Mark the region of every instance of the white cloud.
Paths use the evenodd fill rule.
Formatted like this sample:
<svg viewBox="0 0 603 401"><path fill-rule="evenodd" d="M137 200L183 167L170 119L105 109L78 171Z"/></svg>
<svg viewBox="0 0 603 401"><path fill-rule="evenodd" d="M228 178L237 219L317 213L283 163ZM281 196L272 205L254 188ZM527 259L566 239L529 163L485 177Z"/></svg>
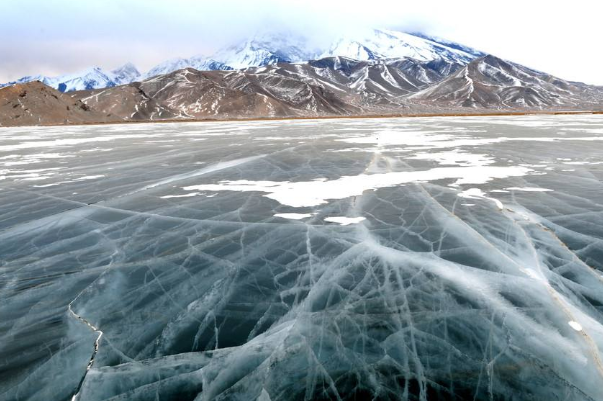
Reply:
<svg viewBox="0 0 603 401"><path fill-rule="evenodd" d="M600 71L603 55L598 50L598 40L603 36L599 19L603 12L603 4L590 0L575 0L570 3L535 0L509 0L502 2L469 0L459 1L432 0L428 2L381 0L364 1L322 0L289 1L263 0L248 1L234 0L220 2L201 0L92 0L77 2L70 0L22 0L0 2L0 13L3 17L0 32L0 82L35 73L52 74L72 72L94 65L112 68L131 60L143 70L171 57L209 54L218 48L249 35L259 29L286 29L310 35L315 40L329 41L336 33L371 27L385 27L420 31L459 42L516 62L568 79L603 85L603 75Z"/></svg>

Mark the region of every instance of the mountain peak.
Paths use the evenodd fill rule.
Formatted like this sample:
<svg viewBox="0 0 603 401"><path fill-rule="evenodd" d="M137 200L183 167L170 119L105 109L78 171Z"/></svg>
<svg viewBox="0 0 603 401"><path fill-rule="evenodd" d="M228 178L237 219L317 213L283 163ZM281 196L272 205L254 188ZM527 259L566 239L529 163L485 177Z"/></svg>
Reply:
<svg viewBox="0 0 603 401"><path fill-rule="evenodd" d="M236 69L276 64L280 62L297 62L306 61L315 58L316 53L309 49L308 42L303 38L296 35L283 34L279 35L269 32L258 32L253 37L234 45L230 46L225 49L218 51L212 58L224 64Z"/></svg>
<svg viewBox="0 0 603 401"><path fill-rule="evenodd" d="M479 58L474 61L479 62L487 63L487 64L499 66L500 65L509 65L509 63L502 59L493 55L488 54L483 57Z"/></svg>
<svg viewBox="0 0 603 401"><path fill-rule="evenodd" d="M113 80L116 85L120 85L127 84L133 82L139 78L140 78L141 74L137 68L132 63L128 62L122 66L110 72L113 76Z"/></svg>
<svg viewBox="0 0 603 401"><path fill-rule="evenodd" d="M139 70L137 68L133 63L129 62L128 62L123 65L113 70L112 73L116 74L122 72L126 71L130 72L134 72L140 74Z"/></svg>

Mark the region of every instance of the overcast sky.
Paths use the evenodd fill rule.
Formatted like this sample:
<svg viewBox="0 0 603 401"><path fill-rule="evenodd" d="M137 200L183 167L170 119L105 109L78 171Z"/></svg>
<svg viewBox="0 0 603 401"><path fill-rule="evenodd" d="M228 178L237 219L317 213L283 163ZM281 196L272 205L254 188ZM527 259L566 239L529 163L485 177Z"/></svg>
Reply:
<svg viewBox="0 0 603 401"><path fill-rule="evenodd" d="M388 0L302 0L84 0L0 0L0 83L31 74L57 75L74 72L95 65L111 69L131 60L142 72L169 58L211 53L221 47L245 38L260 29L289 30L311 35L313 39L327 41L342 32L373 27L417 31L455 41L521 64L567 79L603 85L603 53L600 49L603 32L603 2L596 0L549 1L531 0L480 1L476 0L428 0L424 1Z"/></svg>

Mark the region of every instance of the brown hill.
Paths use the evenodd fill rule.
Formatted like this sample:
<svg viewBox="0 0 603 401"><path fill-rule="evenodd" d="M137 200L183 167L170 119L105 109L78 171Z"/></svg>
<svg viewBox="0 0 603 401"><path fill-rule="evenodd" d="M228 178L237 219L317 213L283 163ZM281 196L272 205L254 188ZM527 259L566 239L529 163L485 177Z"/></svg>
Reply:
<svg viewBox="0 0 603 401"><path fill-rule="evenodd" d="M41 125L75 124L80 123L98 122L119 121L119 119L94 110L83 102L36 81L23 84L0 88L0 126Z"/></svg>

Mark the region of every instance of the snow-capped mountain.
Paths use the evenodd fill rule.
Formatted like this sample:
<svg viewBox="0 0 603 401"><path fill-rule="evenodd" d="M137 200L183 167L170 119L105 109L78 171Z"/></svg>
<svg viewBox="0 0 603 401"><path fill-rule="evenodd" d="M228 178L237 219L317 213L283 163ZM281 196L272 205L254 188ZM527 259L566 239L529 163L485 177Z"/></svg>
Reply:
<svg viewBox="0 0 603 401"><path fill-rule="evenodd" d="M113 76L113 80L117 86L118 85L128 84L133 82L140 78L141 74L137 68L131 63L126 63L125 65L110 72Z"/></svg>
<svg viewBox="0 0 603 401"><path fill-rule="evenodd" d="M328 57L344 57L361 61L387 59L414 59L420 61L429 61L442 60L452 64L465 64L485 54L459 44L419 34L413 34L387 30L374 29L340 37L330 44L318 48L305 38L291 33L259 33L251 38L218 51L210 57L198 56L168 60L154 67L142 75L131 62L111 72L95 67L79 73L56 77L36 76L28 76L1 86L38 80L61 91L70 91L103 88L117 86L166 74L185 68L192 68L202 71L240 69L284 63L296 63Z"/></svg>
<svg viewBox="0 0 603 401"><path fill-rule="evenodd" d="M140 73L133 64L128 63L123 66L112 71L105 71L99 67L93 67L77 73L64 75L55 77L50 77L39 75L24 77L16 81L5 84L0 86L6 86L25 83L35 81L39 81L62 92L66 92L104 88L127 84L135 81L140 77Z"/></svg>
<svg viewBox="0 0 603 401"><path fill-rule="evenodd" d="M315 58L316 52L306 51L307 44L304 39L291 35L279 35L264 33L255 35L253 38L220 50L210 57L196 56L189 58L177 58L166 61L154 67L143 75L143 80L157 76L170 73L185 68L192 68L202 71L227 70L240 69L249 67L270 65L282 62L286 63L307 61Z"/></svg>
<svg viewBox="0 0 603 401"><path fill-rule="evenodd" d="M162 75L186 68L193 68L201 71L224 70L232 70L233 68L219 61L201 56L195 56L190 58L177 58L166 61L156 66L141 76L141 80L148 79L160 75Z"/></svg>
<svg viewBox="0 0 603 401"><path fill-rule="evenodd" d="M411 58L421 61L427 61L442 59L452 62L468 63L472 60L483 55L482 53L461 45L450 42L436 42L433 38L395 31L373 29L363 34L341 37L327 50L320 55L320 57L342 56L358 60L368 60L392 58Z"/></svg>
<svg viewBox="0 0 603 401"><path fill-rule="evenodd" d="M419 32L413 32L409 35L415 36L446 47L464 52L469 54L475 57L482 57L487 55L487 54L467 46L454 42L434 36L430 36Z"/></svg>
<svg viewBox="0 0 603 401"><path fill-rule="evenodd" d="M54 85L49 85L63 92L67 92L71 91L92 89L115 86L114 78L111 73L107 73L98 67L93 67L93 68L86 70L82 73L63 76L52 79Z"/></svg>
<svg viewBox="0 0 603 401"><path fill-rule="evenodd" d="M144 75L144 79L186 68L194 68L200 70L218 70L239 69L285 63L297 63L329 57L343 57L363 61L385 59L415 59L419 61L429 61L442 60L454 64L466 64L475 58L483 56L483 53L456 43L433 38L424 35L374 29L356 34L340 37L331 44L322 48L318 48L305 38L292 34L258 33L252 38L220 50L208 58L200 56L187 59L175 59L159 64Z"/></svg>
<svg viewBox="0 0 603 401"><path fill-rule="evenodd" d="M226 48L217 52L212 58L213 58L235 69L240 69L249 67L270 65L282 62L291 63L306 61L316 58L318 51L311 48L306 39L292 34L286 34L260 33L250 39L243 42Z"/></svg>
<svg viewBox="0 0 603 401"><path fill-rule="evenodd" d="M98 67L93 67L86 70L73 74L69 74L56 77L50 77L39 75L24 77L16 81L7 83L5 86L30 82L35 81L39 81L62 92L90 89L103 88L115 86L113 79L112 74L104 71Z"/></svg>

